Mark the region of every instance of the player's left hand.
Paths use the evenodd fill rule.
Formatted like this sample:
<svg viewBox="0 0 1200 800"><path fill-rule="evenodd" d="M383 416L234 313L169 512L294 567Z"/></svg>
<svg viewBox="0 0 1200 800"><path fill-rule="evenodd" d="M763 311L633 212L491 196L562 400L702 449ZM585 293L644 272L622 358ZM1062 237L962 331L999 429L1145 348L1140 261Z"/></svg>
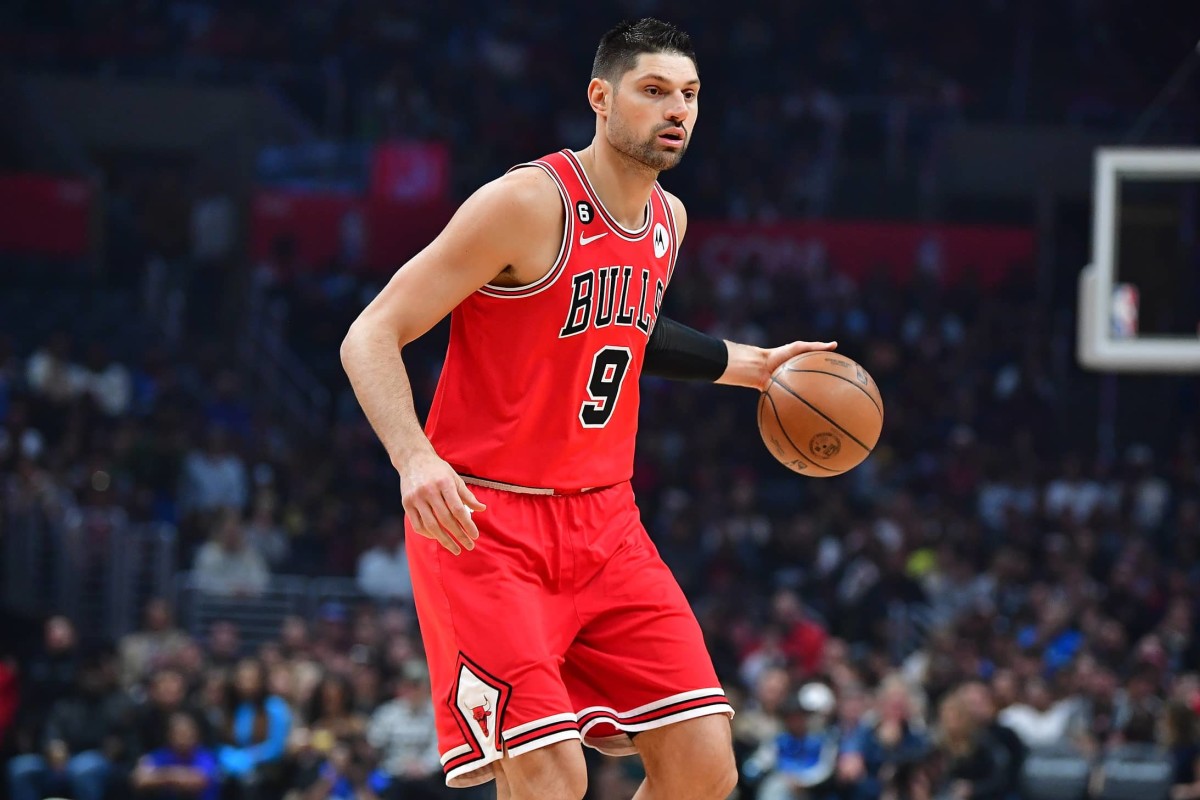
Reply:
<svg viewBox="0 0 1200 800"><path fill-rule="evenodd" d="M782 365L792 358L803 353L835 350L838 342L813 342L797 341L780 347L765 349L764 369L756 386L762 392L768 387L772 374Z"/></svg>

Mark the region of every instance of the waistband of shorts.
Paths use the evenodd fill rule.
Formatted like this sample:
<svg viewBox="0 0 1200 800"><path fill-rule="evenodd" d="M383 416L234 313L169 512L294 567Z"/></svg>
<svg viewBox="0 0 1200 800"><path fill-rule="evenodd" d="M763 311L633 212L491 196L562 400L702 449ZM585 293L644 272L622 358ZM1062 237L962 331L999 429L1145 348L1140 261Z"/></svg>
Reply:
<svg viewBox="0 0 1200 800"><path fill-rule="evenodd" d="M616 484L603 486L572 489L559 489L539 487L531 487L513 484L460 473L460 477L469 485L479 486L519 494L542 496L571 496L592 493L610 488Z"/></svg>

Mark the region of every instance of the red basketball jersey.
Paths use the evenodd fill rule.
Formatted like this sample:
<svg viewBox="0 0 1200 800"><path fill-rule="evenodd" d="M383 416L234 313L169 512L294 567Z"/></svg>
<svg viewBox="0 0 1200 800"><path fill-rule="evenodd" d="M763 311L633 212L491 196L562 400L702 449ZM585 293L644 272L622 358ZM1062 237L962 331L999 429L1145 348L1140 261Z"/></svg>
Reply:
<svg viewBox="0 0 1200 800"><path fill-rule="evenodd" d="M647 340L657 317L676 257L677 237L673 215L663 189L655 183L641 228L631 231L619 225L602 204L574 153L567 149L515 168L542 168L558 186L565 208L564 234L558 258L547 274L537 282L517 289L486 284L452 311L449 346L425 430L439 455L462 474L524 486L568 490L609 485L628 480L632 474L639 401L639 380Z"/></svg>

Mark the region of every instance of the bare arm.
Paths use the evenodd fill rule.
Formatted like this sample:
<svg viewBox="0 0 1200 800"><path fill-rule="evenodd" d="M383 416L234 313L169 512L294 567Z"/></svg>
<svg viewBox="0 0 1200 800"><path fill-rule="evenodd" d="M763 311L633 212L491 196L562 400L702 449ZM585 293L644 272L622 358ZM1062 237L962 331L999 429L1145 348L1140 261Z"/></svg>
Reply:
<svg viewBox="0 0 1200 800"><path fill-rule="evenodd" d="M724 373L715 382L719 384L746 387L762 391L766 388L774 371L793 357L808 352L832 350L837 347L837 342L812 342L798 341L774 348L763 348L725 340L728 351L728 362ZM666 193L675 217L678 238L677 247L681 246L687 229L687 214L683 203L672 194Z"/></svg>
<svg viewBox="0 0 1200 800"><path fill-rule="evenodd" d="M417 533L438 540L454 554L473 548L478 532L469 514L484 509L457 474L434 451L418 420L401 349L428 331L474 291L498 278L517 285L538 280L550 267L561 237L563 206L550 178L539 169L522 169L482 187L462 205L439 237L401 268L352 325L341 346L341 360L359 402L399 474L405 510Z"/></svg>

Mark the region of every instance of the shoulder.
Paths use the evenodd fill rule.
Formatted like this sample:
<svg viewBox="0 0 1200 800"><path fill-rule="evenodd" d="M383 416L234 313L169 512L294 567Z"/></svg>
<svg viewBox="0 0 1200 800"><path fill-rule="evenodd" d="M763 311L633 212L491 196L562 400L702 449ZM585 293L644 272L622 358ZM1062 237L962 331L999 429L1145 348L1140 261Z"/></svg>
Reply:
<svg viewBox="0 0 1200 800"><path fill-rule="evenodd" d="M475 211L486 213L509 224L515 219L526 223L533 222L557 223L562 217L562 199L554 179L542 169L534 167L524 167L511 171L479 188L465 203L463 207L472 206Z"/></svg>
<svg viewBox="0 0 1200 800"><path fill-rule="evenodd" d="M664 189L663 192L667 199L675 218L678 239L683 240L686 231L688 222L686 208L681 200L676 196Z"/></svg>

